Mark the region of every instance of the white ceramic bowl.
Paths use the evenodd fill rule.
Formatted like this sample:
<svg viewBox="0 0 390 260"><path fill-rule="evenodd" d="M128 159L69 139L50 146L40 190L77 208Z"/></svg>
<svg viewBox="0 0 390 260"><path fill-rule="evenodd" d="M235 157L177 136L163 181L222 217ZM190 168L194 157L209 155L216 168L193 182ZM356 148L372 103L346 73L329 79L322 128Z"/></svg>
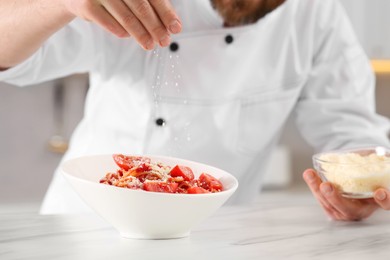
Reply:
<svg viewBox="0 0 390 260"><path fill-rule="evenodd" d="M330 151L313 155L313 161L314 167L323 181L328 181L334 184L341 192L344 197L357 199L372 198L373 196L373 192L380 187L390 189L390 150L384 147L366 147L362 148Z"/></svg>
<svg viewBox="0 0 390 260"><path fill-rule="evenodd" d="M122 236L127 238L150 239L164 239L185 237L189 235L192 228L217 210L234 193L238 186L238 180L230 174L220 169L196 162L175 158L146 155L154 162L160 162L172 166L178 164L190 167L193 171L196 179L203 172L208 173L221 181L224 186L224 191L216 193L200 194L171 194L128 189L102 184L98 182L108 172L115 172L118 168L111 155L104 155L88 156L72 159L63 163L60 170L83 200L103 218L119 231Z"/></svg>

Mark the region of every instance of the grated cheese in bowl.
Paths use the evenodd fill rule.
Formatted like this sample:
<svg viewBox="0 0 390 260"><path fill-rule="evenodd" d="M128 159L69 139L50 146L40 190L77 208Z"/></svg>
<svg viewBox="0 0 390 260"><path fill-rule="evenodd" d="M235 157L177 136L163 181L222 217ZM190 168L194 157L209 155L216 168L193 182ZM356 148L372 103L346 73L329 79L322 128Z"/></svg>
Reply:
<svg viewBox="0 0 390 260"><path fill-rule="evenodd" d="M386 188L390 188L390 153L388 149L381 147L371 147L367 148L354 149L346 150L334 151L316 154L313 157L313 161L314 167L323 181L328 181L335 185L342 193L344 197L355 198L371 198L375 190L381 187Z"/></svg>

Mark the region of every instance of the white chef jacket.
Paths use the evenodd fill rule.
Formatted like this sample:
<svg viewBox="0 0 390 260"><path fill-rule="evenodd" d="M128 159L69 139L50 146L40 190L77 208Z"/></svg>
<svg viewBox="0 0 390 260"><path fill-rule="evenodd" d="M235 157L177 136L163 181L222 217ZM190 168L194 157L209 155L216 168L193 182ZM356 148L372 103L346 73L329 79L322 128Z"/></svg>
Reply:
<svg viewBox="0 0 390 260"><path fill-rule="evenodd" d="M81 72L90 72L90 87L87 95L84 116L72 136L69 149L62 160L89 154L108 154L112 153L169 155L194 160L227 170L238 178L240 186L229 202L250 202L258 194L264 170L284 124L290 115L294 116L303 137L318 151L323 150L370 145L388 145L388 120L375 113L374 94L374 77L367 58L358 42L342 7L336 0L290 0L255 24L232 28L223 28L221 19L211 7L209 0L184 1L174 0L173 4L182 20L183 32L172 37L173 44L167 48L157 48L153 51L145 51L132 39L119 39L93 24L77 19L51 37L34 55L24 62L0 74L0 80L23 86ZM42 206L42 213L65 213L86 211L87 208L57 170Z"/></svg>

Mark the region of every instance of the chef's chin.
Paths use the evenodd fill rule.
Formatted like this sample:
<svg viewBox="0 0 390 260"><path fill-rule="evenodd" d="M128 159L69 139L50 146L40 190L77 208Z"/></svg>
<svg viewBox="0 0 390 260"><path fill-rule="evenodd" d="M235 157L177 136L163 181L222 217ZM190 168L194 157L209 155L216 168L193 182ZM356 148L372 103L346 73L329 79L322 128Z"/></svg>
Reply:
<svg viewBox="0 0 390 260"><path fill-rule="evenodd" d="M224 22L224 26L229 27L240 26L254 23L274 10L285 2L287 0L210 0L213 7L219 14L223 18Z"/></svg>

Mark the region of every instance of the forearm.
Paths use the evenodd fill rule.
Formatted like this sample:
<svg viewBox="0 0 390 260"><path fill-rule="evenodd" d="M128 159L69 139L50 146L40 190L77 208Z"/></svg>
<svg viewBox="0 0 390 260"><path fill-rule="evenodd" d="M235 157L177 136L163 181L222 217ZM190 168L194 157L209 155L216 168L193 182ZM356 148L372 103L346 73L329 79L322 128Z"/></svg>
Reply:
<svg viewBox="0 0 390 260"><path fill-rule="evenodd" d="M0 33L1 37L0 44L0 70L12 67L20 63L29 57L54 33L60 29L72 20L75 17L65 9L59 0L0 0Z"/></svg>

